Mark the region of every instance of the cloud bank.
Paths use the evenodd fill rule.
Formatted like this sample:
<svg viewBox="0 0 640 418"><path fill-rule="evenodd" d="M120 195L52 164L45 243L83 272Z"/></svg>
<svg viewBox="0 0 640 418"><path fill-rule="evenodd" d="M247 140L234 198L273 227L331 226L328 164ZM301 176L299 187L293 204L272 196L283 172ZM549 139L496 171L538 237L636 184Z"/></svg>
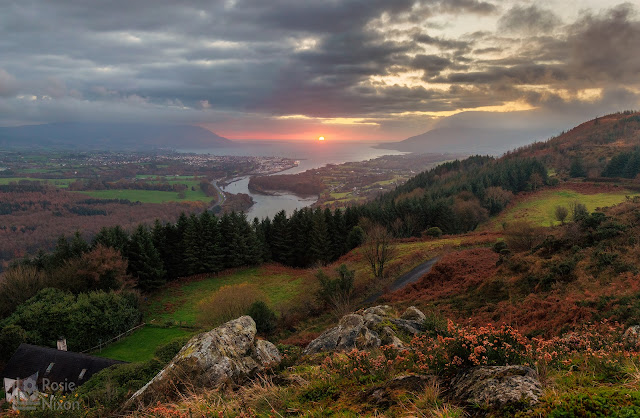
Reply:
<svg viewBox="0 0 640 418"><path fill-rule="evenodd" d="M118 0L91 2L80 0L9 0L0 4L0 125L65 121L118 121L173 122L201 124L230 137L268 137L306 135L324 129L344 137L398 139L423 131L439 119L464 111L497 112L531 110L533 115L565 113L567 122L639 105L640 86L640 22L637 8L629 3L586 1L579 14L568 12L561 1L550 0L546 2L481 0L345 0L338 1L258 0L196 0L181 2L170 0Z"/></svg>

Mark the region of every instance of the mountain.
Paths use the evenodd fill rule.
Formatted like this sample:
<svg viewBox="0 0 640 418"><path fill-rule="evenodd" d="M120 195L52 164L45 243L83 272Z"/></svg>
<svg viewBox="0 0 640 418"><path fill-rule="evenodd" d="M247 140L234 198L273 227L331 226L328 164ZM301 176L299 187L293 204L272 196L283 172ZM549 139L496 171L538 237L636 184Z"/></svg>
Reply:
<svg viewBox="0 0 640 418"><path fill-rule="evenodd" d="M418 153L437 152L464 152L474 154L499 154L506 151L515 145L523 145L529 143L538 136L536 131L532 130L498 129L486 129L461 126L463 127L448 127L435 129L399 142L381 143L378 148ZM510 138L510 144L505 143L504 137Z"/></svg>
<svg viewBox="0 0 640 418"><path fill-rule="evenodd" d="M474 112L464 112L440 120L429 131L398 142L389 142L380 144L378 148L418 153L445 152L461 152L469 154L485 154L498 155L518 147L551 137L567 127L567 120L556 115L540 111L519 111L506 113ZM570 119L575 119L576 124L585 119L571 116Z"/></svg>
<svg viewBox="0 0 640 418"><path fill-rule="evenodd" d="M94 123L54 123L48 124L0 128L0 146L7 148L60 148L114 150L145 150L161 148L202 149L218 147L233 146L233 142L201 127L186 125L170 125Z"/></svg>

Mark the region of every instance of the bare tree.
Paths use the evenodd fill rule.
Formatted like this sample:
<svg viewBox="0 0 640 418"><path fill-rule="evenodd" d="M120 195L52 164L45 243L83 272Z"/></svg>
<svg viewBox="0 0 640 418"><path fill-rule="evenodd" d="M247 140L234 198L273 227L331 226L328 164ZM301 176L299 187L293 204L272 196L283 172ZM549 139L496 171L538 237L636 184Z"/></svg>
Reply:
<svg viewBox="0 0 640 418"><path fill-rule="evenodd" d="M566 207L562 206L556 206L555 210L555 214L556 220L560 221L563 226L569 213L569 211Z"/></svg>
<svg viewBox="0 0 640 418"><path fill-rule="evenodd" d="M374 224L369 226L366 230L364 243L362 247L366 259L369 263L375 278L379 279L384 277L384 270L386 263L394 256L394 248L392 245L392 234L383 226L378 224Z"/></svg>

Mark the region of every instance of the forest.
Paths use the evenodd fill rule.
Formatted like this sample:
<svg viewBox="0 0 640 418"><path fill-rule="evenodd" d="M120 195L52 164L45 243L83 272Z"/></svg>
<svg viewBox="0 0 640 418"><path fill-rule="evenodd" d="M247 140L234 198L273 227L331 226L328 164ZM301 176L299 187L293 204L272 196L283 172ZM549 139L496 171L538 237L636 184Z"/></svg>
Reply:
<svg viewBox="0 0 640 418"><path fill-rule="evenodd" d="M495 160L487 157L473 157L449 163L419 175L405 185L369 204L334 210L305 208L288 215L283 211L270 218L248 220L244 214L233 212L217 216L208 211L189 215L182 213L176 223L156 220L152 226L140 222L131 233L121 225L102 227L88 242L80 232L69 238L60 236L52 252L41 250L34 256L15 260L10 266L0 287L0 328L17 327L29 330L25 338L32 343L48 341L54 336L43 331L48 322L32 319L52 297L49 289L54 288L67 298L103 298L107 303L124 304L136 310L126 295L131 291L150 292L177 278L204 273L216 273L223 270L275 261L284 265L303 268L330 263L362 243L376 231L386 231L396 237L415 236L434 228L449 234L470 231L491 214L498 213L515 193L540 187L548 181L545 167L534 159ZM110 328L102 331L104 337L116 335L132 324L133 313L109 321ZM70 320L56 328L57 332L82 341L74 321ZM42 191L38 190L32 201L42 205ZM76 215L91 218L104 216L88 213ZM85 348L95 340L77 343ZM428 190L418 196L414 196L416 190Z"/></svg>

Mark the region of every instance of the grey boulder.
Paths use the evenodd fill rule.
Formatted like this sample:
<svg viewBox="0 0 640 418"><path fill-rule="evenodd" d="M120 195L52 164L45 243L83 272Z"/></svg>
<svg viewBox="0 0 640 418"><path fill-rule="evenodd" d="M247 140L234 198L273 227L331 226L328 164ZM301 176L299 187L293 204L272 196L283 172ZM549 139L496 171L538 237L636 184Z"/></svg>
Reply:
<svg viewBox="0 0 640 418"><path fill-rule="evenodd" d="M414 307L409 308L400 318L396 318L394 309L387 305L380 305L346 315L340 320L338 326L328 329L306 347L303 354L314 354L322 352L347 351L355 349L362 350L378 348L382 345L390 345L399 349L404 347L396 331L412 336L417 334L423 330L424 314Z"/></svg>
<svg viewBox="0 0 640 418"><path fill-rule="evenodd" d="M234 383L238 384L269 367L281 363L281 354L271 342L256 339L256 326L254 320L247 315L228 322L212 330L193 337L180 351L165 368L161 371L149 382L132 396L126 406L147 405L159 401L173 399L180 394L204 388L215 388Z"/></svg>
<svg viewBox="0 0 640 418"><path fill-rule="evenodd" d="M536 404L542 393L541 385L536 371L528 367L519 365L511 366L480 366L469 369L461 373L452 381L450 397L457 402L476 405L498 409L510 404L525 403L531 405Z"/></svg>

